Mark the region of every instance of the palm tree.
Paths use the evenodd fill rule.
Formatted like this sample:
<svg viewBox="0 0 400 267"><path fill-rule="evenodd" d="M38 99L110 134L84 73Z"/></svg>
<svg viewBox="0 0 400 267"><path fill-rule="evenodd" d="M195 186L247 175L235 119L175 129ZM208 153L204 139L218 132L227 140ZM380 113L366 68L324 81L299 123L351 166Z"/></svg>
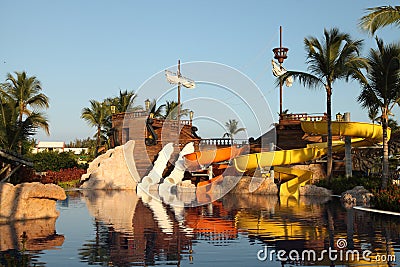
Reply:
<svg viewBox="0 0 400 267"><path fill-rule="evenodd" d="M398 123L395 119L391 118L389 118L388 121L388 127L391 128L391 132L393 133L399 131L399 127Z"/></svg>
<svg viewBox="0 0 400 267"><path fill-rule="evenodd" d="M178 103L174 101L169 101L167 100L165 104L162 105L158 108L161 108L164 112L165 113L161 115L161 118L166 119L173 120L177 120L178 114L177 115L178 109ZM182 108L183 104L181 104L180 114L179 117L181 118L184 116L188 116L190 111L189 109L184 109Z"/></svg>
<svg viewBox="0 0 400 267"><path fill-rule="evenodd" d="M155 118L164 118L164 110L166 105L164 104L157 107L157 104L156 99L153 99L150 104L150 114L154 114L152 116Z"/></svg>
<svg viewBox="0 0 400 267"><path fill-rule="evenodd" d="M247 129L245 128L238 128L238 126L239 122L237 120L233 119L232 120L230 119L229 121L225 123L225 128L226 126L227 132L222 136L225 137L229 137L231 140L231 144L233 144L233 139L235 135L242 131L244 131Z"/></svg>
<svg viewBox="0 0 400 267"><path fill-rule="evenodd" d="M22 153L22 142L25 137L34 133L37 128L42 128L49 136L49 126L47 118L40 111L40 109L47 109L49 106L49 100L47 96L41 92L42 89L40 81L34 76L28 77L26 72L14 72L15 76L9 73L8 72L6 81L8 82L6 88L2 93L10 104L8 105L13 105L18 114L17 122L18 122L16 127L20 129L15 133L19 135L13 136L14 140L18 139L19 153ZM14 113L14 111L9 110L8 112ZM5 114L3 112L3 119ZM24 129L23 127L29 127Z"/></svg>
<svg viewBox="0 0 400 267"><path fill-rule="evenodd" d="M18 121L19 114L18 111L18 103L12 98L3 92L3 94L0 94L0 147L12 151L17 151L16 146L18 144L18 152L21 154L26 151L22 151L22 142L28 142L28 137L33 135L36 132L37 128L48 128L48 123L46 118L44 114L39 112L33 111L29 115L25 116L22 122Z"/></svg>
<svg viewBox="0 0 400 267"><path fill-rule="evenodd" d="M367 10L369 13L360 19L359 25L363 30L367 31L373 35L378 29L389 25L393 25L400 26L400 6L383 6L379 7L369 8Z"/></svg>
<svg viewBox="0 0 400 267"><path fill-rule="evenodd" d="M107 124L108 126L108 119L110 114L110 110L104 102L99 102L95 100L90 100L90 108L86 107L82 110L81 118L85 120L90 126L95 127L97 128L96 135L96 141L97 149L100 147L101 138L102 130ZM97 150L96 151L97 154Z"/></svg>
<svg viewBox="0 0 400 267"><path fill-rule="evenodd" d="M0 115L1 120L0 121L0 147L8 150L12 150L14 145L13 139L21 139L17 135L18 113L15 107L16 105L15 101L11 98L3 91L0 97L0 106L1 110Z"/></svg>
<svg viewBox="0 0 400 267"><path fill-rule="evenodd" d="M368 117L371 121L374 125L374 123L379 121L378 114L379 110L372 107L370 108L368 108Z"/></svg>
<svg viewBox="0 0 400 267"><path fill-rule="evenodd" d="M390 112L396 104L399 105L400 101L400 93L399 89L400 79L400 44L395 44L385 45L381 39L376 38L378 49L371 49L368 57L367 58L369 66L366 77L360 75L359 80L362 86L362 90L357 100L363 108L381 110L381 121L383 136L382 188L386 190L388 182L389 167L388 154L388 141L387 132Z"/></svg>
<svg viewBox="0 0 400 267"><path fill-rule="evenodd" d="M7 75L7 81L9 81L11 86L8 89L8 93L12 98L16 100L18 104L18 108L19 116L18 121L22 123L23 115L29 115L32 111L29 110L29 108L37 109L48 108L49 106L49 101L48 97L44 94L40 92L42 90L40 80L39 82L35 76L27 77L26 72L15 72L16 78L9 73ZM48 133L49 131L48 127L43 129Z"/></svg>
<svg viewBox="0 0 400 267"><path fill-rule="evenodd" d="M140 106L133 106L133 104L137 96L133 91L126 91L128 90L123 91L119 90L119 96L111 98L106 98L105 102L110 108L111 110L111 106L115 106L115 112L117 113L121 113L129 111L135 111L144 109Z"/></svg>
<svg viewBox="0 0 400 267"><path fill-rule="evenodd" d="M379 110L372 107L373 108L368 108L368 116L372 123L378 122L377 123L381 124L381 120L382 121L380 116L378 116ZM391 118L389 118L388 121L388 127L391 128L391 132L393 133L399 130L399 126L397 121L395 119ZM387 115L389 116L393 116L392 112Z"/></svg>
<svg viewBox="0 0 400 267"><path fill-rule="evenodd" d="M312 88L324 88L326 92L327 118L327 128L328 136L327 145L328 149L327 154L327 175L329 180L331 179L332 165L332 152L331 107L331 98L333 89L333 85L336 80L345 78L347 81L349 77L354 77L360 70L366 66L365 59L359 56L362 45L362 40L352 40L348 34L340 33L336 27L330 30L324 30L324 38L320 41L314 37L309 37L304 39L305 48L307 53L307 62L309 72L289 71L277 78L279 83L280 79L284 81L291 76L296 79L305 86Z"/></svg>

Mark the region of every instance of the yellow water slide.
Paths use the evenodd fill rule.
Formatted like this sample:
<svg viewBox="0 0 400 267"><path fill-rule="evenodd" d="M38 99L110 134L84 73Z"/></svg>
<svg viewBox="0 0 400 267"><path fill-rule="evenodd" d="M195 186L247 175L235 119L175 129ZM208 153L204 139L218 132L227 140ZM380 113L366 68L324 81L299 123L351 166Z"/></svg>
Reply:
<svg viewBox="0 0 400 267"><path fill-rule="evenodd" d="M327 143L316 143L314 144L309 144L306 148L287 150L264 152L248 154L237 157L233 159L233 163L237 171L244 172L274 166L288 165L301 163L320 158L327 154ZM381 125L358 122L350 122L332 121L332 136L348 136L352 137L352 145L358 147L382 142L382 129ZM281 195L298 195L299 186L305 185L312 177L312 172L308 171L289 168L277 167L273 170L280 175L282 174L280 192ZM323 135L327 134L327 121L302 121L301 124L303 131L310 134ZM333 151L339 151L344 149L344 141L335 141L333 144ZM388 140L390 137L390 129L388 129Z"/></svg>

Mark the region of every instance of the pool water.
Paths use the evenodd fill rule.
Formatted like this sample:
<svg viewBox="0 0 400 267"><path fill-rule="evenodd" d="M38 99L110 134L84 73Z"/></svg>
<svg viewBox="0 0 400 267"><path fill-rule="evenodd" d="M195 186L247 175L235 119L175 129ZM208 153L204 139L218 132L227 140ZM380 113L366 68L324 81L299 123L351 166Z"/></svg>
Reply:
<svg viewBox="0 0 400 267"><path fill-rule="evenodd" d="M385 216L352 209L345 209L337 198L321 198L280 199L274 196L237 194L230 194L220 200L204 206L184 208L174 207L154 201L142 201L134 191L68 191L68 199L56 203L61 215L56 219L21 222L0 226L0 266L86 266L90 265L107 266L230 266L292 266L296 265L341 266L395 266L400 258L400 218L393 216Z"/></svg>

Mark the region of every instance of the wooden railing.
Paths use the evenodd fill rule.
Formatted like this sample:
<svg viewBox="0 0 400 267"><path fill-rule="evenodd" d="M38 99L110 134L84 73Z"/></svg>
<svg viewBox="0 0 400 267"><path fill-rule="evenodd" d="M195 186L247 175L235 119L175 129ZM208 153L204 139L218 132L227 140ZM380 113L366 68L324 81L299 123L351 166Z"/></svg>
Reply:
<svg viewBox="0 0 400 267"><path fill-rule="evenodd" d="M118 119L129 119L136 118L147 117L149 115L147 111L136 111L132 112L127 112L123 113L113 114L112 117L113 120Z"/></svg>
<svg viewBox="0 0 400 267"><path fill-rule="evenodd" d="M186 139L181 141L185 141L186 142L179 145L183 146L187 143L189 142L193 142L197 145L210 146L222 147L227 146L232 146L232 144L231 139L227 138L208 138L204 139ZM233 145L241 146L248 145L248 140L244 139L234 139L233 141ZM165 144L170 142L175 143L176 143L177 139L170 139L172 140L166 139L162 139L164 140L157 140L157 144Z"/></svg>
<svg viewBox="0 0 400 267"><path fill-rule="evenodd" d="M180 124L183 125L192 125L192 121L190 120L180 120Z"/></svg>
<svg viewBox="0 0 400 267"><path fill-rule="evenodd" d="M231 140L230 138L208 138L204 139L201 139L200 142L201 146L202 145L224 146L241 145L246 145L248 144L248 140L244 139L235 139ZM233 144L232 142L233 140Z"/></svg>
<svg viewBox="0 0 400 267"><path fill-rule="evenodd" d="M318 121L327 120L327 116L326 113L325 113L321 115L309 115L306 113L301 113L297 114L281 114L281 116L280 120L289 121L299 121L303 120L310 121Z"/></svg>
<svg viewBox="0 0 400 267"><path fill-rule="evenodd" d="M178 121L177 120L161 119L155 119L155 122L168 123L173 126L177 127L178 123ZM192 125L192 121L190 120L181 120L179 121L181 125L187 125L191 126Z"/></svg>

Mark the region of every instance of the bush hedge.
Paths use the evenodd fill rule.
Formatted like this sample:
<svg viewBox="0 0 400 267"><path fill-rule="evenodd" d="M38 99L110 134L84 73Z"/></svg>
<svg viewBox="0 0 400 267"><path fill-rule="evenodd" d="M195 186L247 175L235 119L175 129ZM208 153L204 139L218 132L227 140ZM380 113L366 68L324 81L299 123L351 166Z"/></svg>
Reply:
<svg viewBox="0 0 400 267"><path fill-rule="evenodd" d="M37 172L58 171L62 169L76 168L80 165L78 165L76 156L71 152L60 152L62 153L54 152L42 152L30 155L30 159L34 162L34 168Z"/></svg>
<svg viewBox="0 0 400 267"><path fill-rule="evenodd" d="M353 188L360 185L367 189L368 190L372 190L378 188L380 188L381 182L381 181L380 177L367 177L369 176L361 177L350 177L348 178L340 176L339 177L335 177L331 179L331 181L326 180L321 180L315 183L316 186L324 187L328 189L332 190L333 194L339 195L344 192Z"/></svg>

